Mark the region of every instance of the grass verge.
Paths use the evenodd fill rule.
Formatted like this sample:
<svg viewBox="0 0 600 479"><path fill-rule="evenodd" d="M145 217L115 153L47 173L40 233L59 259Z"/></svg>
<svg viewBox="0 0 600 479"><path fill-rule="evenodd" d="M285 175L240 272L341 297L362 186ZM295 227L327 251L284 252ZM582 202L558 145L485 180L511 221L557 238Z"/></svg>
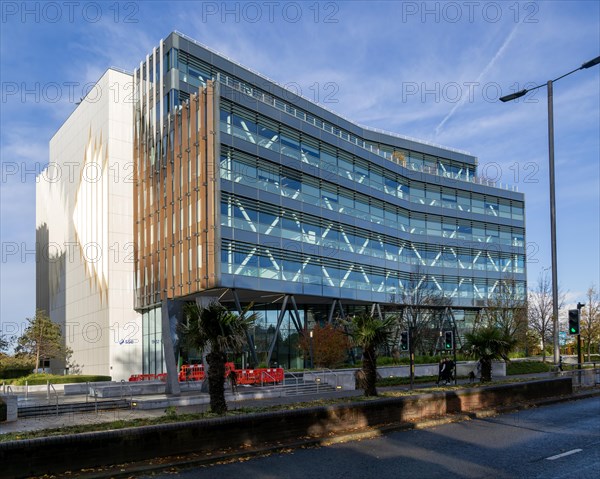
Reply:
<svg viewBox="0 0 600 479"><path fill-rule="evenodd" d="M64 384L75 383L96 382L111 381L111 376L89 375L61 375L43 374L37 373L11 380L6 383L17 386L24 386L26 383L31 386L34 385L45 385L48 381L52 384Z"/></svg>
<svg viewBox="0 0 600 479"><path fill-rule="evenodd" d="M513 361L506 363L506 375L514 375L535 373L548 372L552 370L554 366L553 364L536 361Z"/></svg>

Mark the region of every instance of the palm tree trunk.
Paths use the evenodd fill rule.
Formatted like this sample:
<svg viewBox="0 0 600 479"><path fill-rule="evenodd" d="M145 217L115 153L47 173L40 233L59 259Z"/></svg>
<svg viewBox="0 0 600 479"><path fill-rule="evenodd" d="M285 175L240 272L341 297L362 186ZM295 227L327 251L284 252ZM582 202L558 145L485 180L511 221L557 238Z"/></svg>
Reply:
<svg viewBox="0 0 600 479"><path fill-rule="evenodd" d="M225 389L224 384L226 355L217 351L213 351L206 356L209 367L208 372L210 407L212 412L220 415L225 413L227 410L227 404L225 398Z"/></svg>
<svg viewBox="0 0 600 479"><path fill-rule="evenodd" d="M363 352L363 365L362 367L364 375L364 393L366 397L373 396L377 396L378 394L376 388L377 373L376 368L376 359L375 352L374 348L369 348Z"/></svg>
<svg viewBox="0 0 600 479"><path fill-rule="evenodd" d="M492 373L492 361L489 359L483 359L482 357L481 362L481 380L482 382L486 382L491 381Z"/></svg>

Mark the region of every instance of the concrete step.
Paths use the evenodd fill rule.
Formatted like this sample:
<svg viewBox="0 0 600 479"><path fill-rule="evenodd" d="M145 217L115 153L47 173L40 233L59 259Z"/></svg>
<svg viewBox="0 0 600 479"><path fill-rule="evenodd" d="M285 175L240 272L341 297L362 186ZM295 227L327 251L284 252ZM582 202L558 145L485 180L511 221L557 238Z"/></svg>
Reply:
<svg viewBox="0 0 600 479"><path fill-rule="evenodd" d="M131 407L130 400L116 400L98 401L97 404L93 401L85 402L73 402L54 404L41 404L22 406L18 407L18 418L46 416L58 414L75 413L92 412L98 410L104 410L127 409Z"/></svg>

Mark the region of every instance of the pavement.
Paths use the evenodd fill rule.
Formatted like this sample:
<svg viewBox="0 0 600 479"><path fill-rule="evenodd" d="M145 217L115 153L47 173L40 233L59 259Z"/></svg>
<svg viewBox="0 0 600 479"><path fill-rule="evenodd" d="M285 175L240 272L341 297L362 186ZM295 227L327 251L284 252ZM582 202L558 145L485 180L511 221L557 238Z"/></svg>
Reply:
<svg viewBox="0 0 600 479"><path fill-rule="evenodd" d="M207 412L209 408L209 394L196 391L184 391L177 398L163 394L136 396L132 398L137 407L132 408L93 412L68 413L29 418L21 418L14 422L0 424L0 434L60 428L71 426L102 423L120 420L124 421L143 418L155 418L164 416L167 406L173 406L178 414ZM343 390L291 396L285 396L280 393L272 393L273 389L250 387L244 388L240 386L237 394L225 393L229 409L233 411L240 408L265 407L306 402L322 399L353 397L362 395L362 390ZM495 381L533 379L556 377L551 373L538 373L495 378ZM45 393L30 393L28 399L20 398L18 404L49 404ZM75 402L85 402L85 395L69 396L59 395L60 404ZM388 387L379 387L377 391L409 391L409 385ZM436 387L436 383L415 383L414 389L424 389ZM469 379L460 379L456 382L460 385L470 385ZM152 410L142 407L144 403L153 406Z"/></svg>

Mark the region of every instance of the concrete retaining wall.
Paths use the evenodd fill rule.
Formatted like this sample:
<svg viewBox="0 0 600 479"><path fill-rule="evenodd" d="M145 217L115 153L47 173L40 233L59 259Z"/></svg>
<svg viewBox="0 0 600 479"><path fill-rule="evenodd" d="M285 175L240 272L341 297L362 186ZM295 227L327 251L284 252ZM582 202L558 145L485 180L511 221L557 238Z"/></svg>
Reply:
<svg viewBox="0 0 600 479"><path fill-rule="evenodd" d="M220 418L208 420L37 439L0 443L0 462L5 476L17 478L113 464L192 452L203 453L221 448L256 447L269 443L289 441L307 437L322 437L332 434L381 425L400 424L426 417L510 405L523 401L573 393L571 377L428 394L403 398L393 398L343 405Z"/></svg>
<svg viewBox="0 0 600 479"><path fill-rule="evenodd" d="M64 395L76 395L85 394L89 393L88 387L93 389L96 388L110 386L115 386L121 384L113 381L105 381L103 382L79 383L66 384L62 385L64 390ZM57 387L58 385L54 386Z"/></svg>
<svg viewBox="0 0 600 479"><path fill-rule="evenodd" d="M574 387L589 387L594 386L600 384L600 367L595 369L587 369L566 371L557 373L557 377L568 377L572 378Z"/></svg>
<svg viewBox="0 0 600 479"><path fill-rule="evenodd" d="M7 406L7 413L6 422L12 422L17 421L18 417L18 399L16 395L8 395L0 394L0 397Z"/></svg>

